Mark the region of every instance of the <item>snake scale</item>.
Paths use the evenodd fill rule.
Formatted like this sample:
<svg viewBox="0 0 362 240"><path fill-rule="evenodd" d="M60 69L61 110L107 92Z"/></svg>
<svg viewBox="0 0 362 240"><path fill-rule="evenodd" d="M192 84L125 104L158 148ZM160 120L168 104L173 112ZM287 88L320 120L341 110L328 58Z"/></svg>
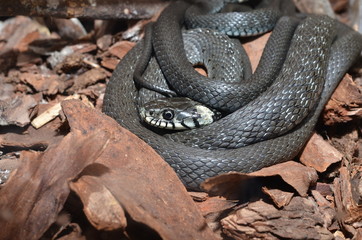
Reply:
<svg viewBox="0 0 362 240"><path fill-rule="evenodd" d="M362 48L361 35L327 16L308 16L295 28L296 24L291 23L292 28L280 27L281 31L272 34L264 52L269 48L274 50L264 54L256 71L245 85L237 85L233 83L225 83L225 90L218 82L199 76L187 61L183 48L181 28L185 22L185 16L188 10L201 16L207 16L207 23L219 15L205 15L205 11L210 11L207 1L192 5L181 0L170 4L163 12L153 28L152 42L156 57L161 69L156 70L165 75L168 82L179 95L192 98L218 109L232 113L207 127L186 132L161 136L143 125L139 118L138 109L139 90L135 85L133 78L135 67L143 52L143 44L138 44L124 57L115 70L107 87L104 99L103 111L149 144L172 166L186 187L197 190L201 182L210 177L230 171L249 172L291 159L297 155L311 135L318 118L326 102L345 73L359 55ZM232 35L250 31L237 29L232 26L222 28ZM265 17L262 10L258 12L261 18ZM288 34L282 34L281 30L291 33L290 38ZM290 48L286 51L279 51L278 48ZM255 27L252 34L261 28ZM243 18L236 18L240 22L244 22ZM232 14L227 23L234 19ZM216 25L216 30L223 30ZM220 9L212 9L213 13ZM206 93L201 91L207 89Z"/></svg>

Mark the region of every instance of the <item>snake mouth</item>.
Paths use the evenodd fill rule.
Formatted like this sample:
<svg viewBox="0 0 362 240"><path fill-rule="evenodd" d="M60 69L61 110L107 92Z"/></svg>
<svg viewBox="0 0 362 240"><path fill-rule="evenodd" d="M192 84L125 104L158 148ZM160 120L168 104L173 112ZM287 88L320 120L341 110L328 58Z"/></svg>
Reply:
<svg viewBox="0 0 362 240"><path fill-rule="evenodd" d="M166 121L162 119L155 118L151 116L148 116L143 120L147 123L152 126L159 127L157 128L171 129L175 129L175 124L171 122L167 121Z"/></svg>

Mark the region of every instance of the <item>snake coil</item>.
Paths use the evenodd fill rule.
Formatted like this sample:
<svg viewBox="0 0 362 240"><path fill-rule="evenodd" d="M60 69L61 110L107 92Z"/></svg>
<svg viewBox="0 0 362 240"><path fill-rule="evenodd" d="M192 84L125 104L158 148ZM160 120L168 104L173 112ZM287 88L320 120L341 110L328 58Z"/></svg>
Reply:
<svg viewBox="0 0 362 240"><path fill-rule="evenodd" d="M359 54L362 48L361 35L325 16L312 16L304 18L294 32L295 24L293 28L280 28L292 34L288 37L277 31L273 31L257 70L245 84L225 83L221 86L218 81L207 79L197 74L187 60L183 47L181 26L183 26L185 13L190 5L184 2L174 2L167 7L155 24L152 38L156 59L161 69L153 70L164 75L168 82L179 95L189 97L221 110L233 113L207 127L164 137L145 127L139 119L138 108L139 91L132 80L137 60L142 57L143 45L139 43L125 56L114 71L106 90L103 110L120 124L141 138L154 148L174 169L187 188L199 190L199 184L207 178L230 171L251 172L267 166L289 160L296 156L309 138L320 114L326 102L345 73ZM233 33L240 31L229 27L228 31ZM277 50L273 54L268 48ZM263 75L267 78L260 79ZM262 10L260 14L263 19Z"/></svg>

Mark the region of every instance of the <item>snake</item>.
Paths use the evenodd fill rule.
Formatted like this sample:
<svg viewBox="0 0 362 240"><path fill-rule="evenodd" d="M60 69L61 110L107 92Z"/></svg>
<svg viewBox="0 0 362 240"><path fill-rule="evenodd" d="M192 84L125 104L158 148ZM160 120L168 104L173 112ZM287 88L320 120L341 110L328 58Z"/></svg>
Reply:
<svg viewBox="0 0 362 240"><path fill-rule="evenodd" d="M152 40L158 73L163 74L176 93L184 97L188 97L219 110L228 112L227 116L206 127L181 133L161 135L143 124L138 114L140 91L133 79L135 67L144 54L144 44L141 42L131 49L116 67L107 86L103 106L103 112L115 119L118 123L138 136L154 148L175 171L187 189L200 190L200 184L208 178L227 172L252 172L268 166L292 159L301 151L313 132L315 124L327 101L346 72L351 66L362 50L362 43L360 34L328 17L316 15L305 17L300 23L287 25L292 27L281 27L273 30L257 69L241 88L235 83L225 83L230 92L218 91L220 84L215 80L205 79L196 73L185 57L182 39L182 29L188 9L200 8L200 4L178 1L170 4L161 14L153 29ZM250 30L241 30L226 27L227 31L233 35L237 32L246 32ZM214 19L219 17L213 13L208 18ZM282 24L287 21L283 18L277 22ZM196 15L207 15L203 10ZM211 95L200 93L205 89ZM243 120L240 116L246 116L249 120ZM206 2L202 2L201 6L205 9ZM262 19L264 17L263 12L259 10ZM291 33L291 37L282 31Z"/></svg>

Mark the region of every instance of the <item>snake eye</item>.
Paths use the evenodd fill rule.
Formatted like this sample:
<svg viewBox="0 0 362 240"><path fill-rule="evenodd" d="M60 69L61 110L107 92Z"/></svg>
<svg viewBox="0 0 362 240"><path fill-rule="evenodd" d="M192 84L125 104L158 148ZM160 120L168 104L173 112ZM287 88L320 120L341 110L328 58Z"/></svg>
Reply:
<svg viewBox="0 0 362 240"><path fill-rule="evenodd" d="M153 116L154 112L154 110L150 110L149 113L150 116Z"/></svg>
<svg viewBox="0 0 362 240"><path fill-rule="evenodd" d="M172 120L174 117L174 111L172 110L166 110L162 113L162 117L166 120Z"/></svg>

